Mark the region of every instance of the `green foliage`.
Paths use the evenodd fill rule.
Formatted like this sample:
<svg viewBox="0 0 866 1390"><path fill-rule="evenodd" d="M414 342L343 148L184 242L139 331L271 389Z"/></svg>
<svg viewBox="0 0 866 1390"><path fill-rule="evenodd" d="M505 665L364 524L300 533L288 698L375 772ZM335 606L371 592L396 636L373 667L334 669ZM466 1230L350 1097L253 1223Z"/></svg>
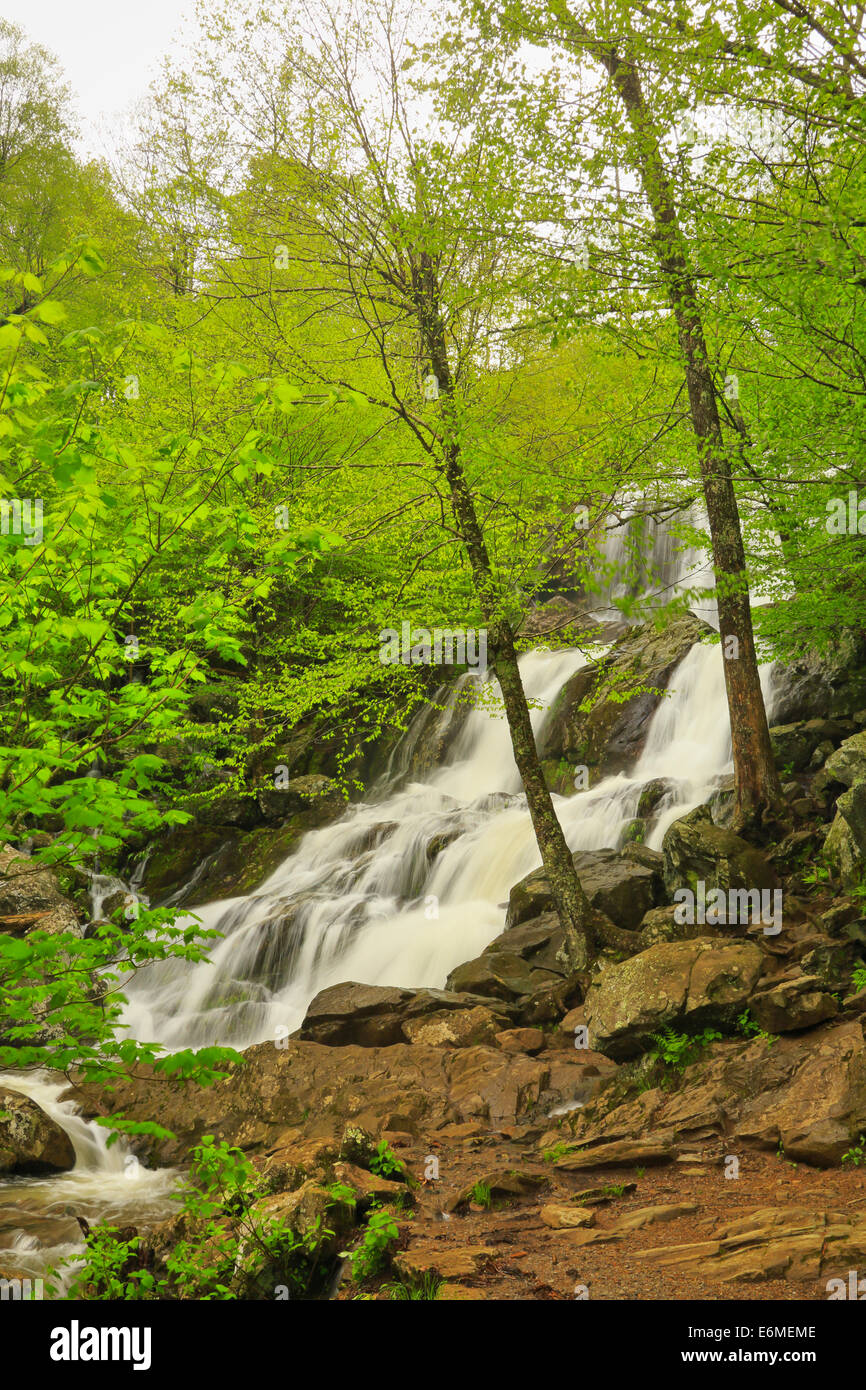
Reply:
<svg viewBox="0 0 866 1390"><path fill-rule="evenodd" d="M385 1209L377 1206L371 1209L367 1217L360 1244L352 1251L341 1252L341 1257L350 1259L352 1270L352 1277L355 1282L361 1282L381 1272L387 1262L389 1249L399 1237L399 1229L393 1215Z"/></svg>
<svg viewBox="0 0 866 1390"><path fill-rule="evenodd" d="M83 1266L75 1257L61 1262L74 1271L66 1293L53 1281L58 1272L53 1270L47 1286L51 1297L91 1300L193 1299L207 1301L274 1297L276 1288L285 1288L290 1298L308 1297L327 1273L326 1253L334 1233L318 1219L299 1235L283 1221L262 1215L258 1208L263 1189L255 1170L243 1152L206 1135L192 1152L192 1177L182 1190L182 1228L191 1233L177 1241L164 1260L164 1272L156 1272L149 1258L146 1237L121 1238L117 1226L101 1225L88 1232ZM346 1199L335 1193L335 1202Z"/></svg>
<svg viewBox="0 0 866 1390"><path fill-rule="evenodd" d="M717 1030L707 1028L696 1034L690 1035L679 1033L669 1027L665 1027L660 1033L652 1035L655 1046L649 1054L653 1061L660 1063L665 1067L680 1073L697 1058L701 1051L712 1043L721 1039L723 1035Z"/></svg>
<svg viewBox="0 0 866 1390"><path fill-rule="evenodd" d="M369 1163L369 1168L371 1172L385 1178L403 1181L407 1175L405 1166L393 1153L387 1141L383 1139L378 1145L374 1154Z"/></svg>

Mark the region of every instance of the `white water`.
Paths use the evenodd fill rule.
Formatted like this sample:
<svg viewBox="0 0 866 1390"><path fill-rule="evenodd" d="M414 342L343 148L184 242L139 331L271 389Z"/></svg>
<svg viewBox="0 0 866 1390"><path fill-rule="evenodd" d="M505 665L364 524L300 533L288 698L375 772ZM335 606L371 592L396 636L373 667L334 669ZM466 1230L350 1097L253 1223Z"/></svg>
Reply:
<svg viewBox="0 0 866 1390"><path fill-rule="evenodd" d="M82 1234L75 1215L79 1215L91 1223L125 1224L133 1209L135 1221L158 1221L177 1209L170 1196L178 1181L175 1169L147 1170L136 1161L122 1139L108 1148L109 1130L82 1119L73 1101L58 1099L69 1087L67 1080L46 1073L0 1074L0 1084L31 1098L68 1133L75 1151L75 1165L70 1171L50 1178L16 1177L0 1181L0 1270L25 1277L42 1277L49 1266L59 1267L64 1259L74 1259L81 1252ZM59 1283L72 1271L61 1268Z"/></svg>
<svg viewBox="0 0 866 1390"><path fill-rule="evenodd" d="M450 970L478 954L502 929L509 890L541 862L513 759L505 718L487 710L472 710L452 744L444 763L423 781L400 785L401 753L391 760L398 776L381 799L352 806L338 823L312 832L253 895L195 908L203 924L224 934L207 961L195 965L170 961L147 967L126 988L130 1002L124 1018L133 1035L175 1047L222 1043L242 1047L297 1029L313 996L324 987L349 980L385 985L442 987ZM730 736L720 647L695 646L678 667L672 680L673 694L661 702L652 719L643 755L631 773L607 778L590 790L554 800L572 850L618 846L625 826L635 815L642 786L658 776L677 781L653 823L645 843L657 848L670 822L707 798L730 765ZM540 733L552 699L586 659L575 651L529 653L520 660L526 694L537 704L532 723ZM423 715L404 740L411 749L431 734ZM430 863L427 845L443 833L455 837ZM452 699L432 732L440 734L455 716Z"/></svg>
<svg viewBox="0 0 866 1390"><path fill-rule="evenodd" d="M297 1028L314 993L339 981L441 987L451 969L476 955L502 930L510 887L541 864L503 719L489 699L463 719L442 763L420 781L406 781L414 754L426 741L446 737L458 717L457 700L475 678L463 677L437 718L425 710L398 745L381 784L333 825L312 832L253 895L194 908L195 917L224 935L204 963L163 962L149 967L127 983L126 1025L134 1036L174 1047L222 1042L242 1047ZM30 1096L70 1134L76 1151L76 1167L62 1177L0 1181L0 1268L34 1275L81 1248L75 1212L92 1221L147 1223L167 1215L176 1176L171 1170L147 1171L135 1165L122 1142L108 1150L104 1130L77 1117L73 1104L58 1101L66 1082L18 1073L0 1081ZM596 849L619 844L646 782L663 776L675 786L657 812L645 842L657 848L670 822L707 798L730 766L730 738L720 647L695 646L671 677L671 696L661 702L651 721L643 754L629 774L607 778L591 790L554 799L571 848ZM540 734L553 699L586 658L576 651L538 651L520 659L525 689L535 705L533 727ZM707 584L706 560L697 552L675 552L663 528L654 528L651 564L662 598ZM93 919L100 917L107 899L125 887L117 879L93 876ZM619 565L625 558L623 532L606 537L606 558ZM641 586L640 576L611 584L603 603ZM430 840L443 835L454 838L434 859L427 854ZM762 671L765 697L769 697L769 666ZM712 623L714 609L699 610Z"/></svg>

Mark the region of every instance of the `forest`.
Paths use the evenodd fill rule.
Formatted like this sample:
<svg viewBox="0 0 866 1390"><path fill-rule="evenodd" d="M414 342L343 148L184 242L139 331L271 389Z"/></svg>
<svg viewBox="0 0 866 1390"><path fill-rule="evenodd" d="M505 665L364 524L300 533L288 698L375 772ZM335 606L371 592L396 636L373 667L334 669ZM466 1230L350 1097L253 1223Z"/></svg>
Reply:
<svg viewBox="0 0 866 1390"><path fill-rule="evenodd" d="M846 1299L866 1233L861 1187L866 1141L866 10L845 0L461 0L429 11L399 0L200 0L193 29L98 156L82 142L75 96L59 57L12 20L0 27L0 1296L54 1302Z"/></svg>

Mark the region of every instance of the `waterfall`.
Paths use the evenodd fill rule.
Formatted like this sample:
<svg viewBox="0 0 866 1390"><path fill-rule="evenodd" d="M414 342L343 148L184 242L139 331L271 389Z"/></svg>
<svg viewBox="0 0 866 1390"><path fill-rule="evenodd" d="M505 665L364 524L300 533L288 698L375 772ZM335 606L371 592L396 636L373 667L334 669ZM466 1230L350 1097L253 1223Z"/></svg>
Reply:
<svg viewBox="0 0 866 1390"><path fill-rule="evenodd" d="M502 930L509 888L541 863L495 684L490 681L482 704L467 716L440 765L421 781L405 781L410 761L398 751L391 761L389 779L371 801L351 806L337 823L311 832L253 895L199 906L194 912L204 925L223 934L204 963L165 961L148 966L125 986L129 1001L124 1020L134 1036L174 1047L228 1044L241 1048L297 1029L314 994L346 979L382 985L442 987L451 969L476 955ZM706 798L732 764L721 648L696 645L676 668L670 695L662 699L651 720L643 754L630 774L607 777L590 790L554 799L569 845L575 850L618 845L647 781L663 776L673 782L645 841L657 848L669 823ZM587 659L581 652L536 651L521 657L520 666L536 734L541 732L556 694ZM433 724L411 726L404 739L414 746L426 730L439 737L455 713L452 699ZM770 667L762 674L767 695Z"/></svg>
<svg viewBox="0 0 866 1390"><path fill-rule="evenodd" d="M66 1078L45 1073L16 1072L0 1075L0 1084L30 1098L70 1136L75 1152L75 1166L66 1173L43 1177L17 1176L0 1179L0 1270L10 1268L23 1277L43 1278L47 1268L81 1255L82 1235L76 1215L94 1223L126 1224L133 1212L135 1221L156 1222L178 1210L171 1198L179 1177L174 1169L150 1170L139 1164L122 1138L109 1148L109 1130L81 1118L73 1101L59 1099L70 1088ZM60 1271L60 1284L66 1282L74 1267Z"/></svg>

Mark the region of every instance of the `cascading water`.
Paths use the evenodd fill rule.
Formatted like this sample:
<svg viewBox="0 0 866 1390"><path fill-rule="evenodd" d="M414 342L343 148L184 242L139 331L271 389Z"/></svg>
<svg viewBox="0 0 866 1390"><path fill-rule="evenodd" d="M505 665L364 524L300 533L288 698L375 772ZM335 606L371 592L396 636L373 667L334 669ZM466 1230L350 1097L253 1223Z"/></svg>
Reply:
<svg viewBox="0 0 866 1390"><path fill-rule="evenodd" d="M297 1028L314 993L339 981L441 988L450 969L478 954L503 929L506 899L513 884L541 864L494 681L467 716L459 702L479 677L466 676L439 697L414 722L391 756L388 768L365 802L351 806L337 823L306 834L297 848L254 894L193 909L202 924L223 934L204 963L159 962L128 980L125 1024L136 1037L174 1047L223 1043L242 1047ZM720 647L696 645L680 663L650 723L643 753L630 773L606 778L589 790L553 799L572 850L619 846L647 782L662 778L669 784L648 825L645 843L657 849L670 823L707 798L730 767L731 745ZM50 1264L81 1249L76 1213L90 1220L156 1220L170 1211L174 1172L139 1169L122 1143L108 1150L105 1131L80 1119L69 1102L59 1102L65 1081L17 1074L0 1082L30 1096L70 1134L76 1151L75 1169L62 1177L0 1181L0 1271L8 1263L17 1273L39 1275ZM590 658L576 651L535 651L521 658L521 673L538 736L563 685ZM651 563L661 598L706 584L706 562L698 552L673 550L663 528L654 527ZM446 755L422 780L409 780L418 753L431 746L447 747ZM125 885L96 875L92 884L94 918ZM624 527L605 537L607 560L622 562L628 549ZM765 699L771 705L770 666L762 670ZM614 581L603 604L625 591ZM698 611L712 623L716 615L710 603Z"/></svg>
<svg viewBox="0 0 866 1390"><path fill-rule="evenodd" d="M42 1073L28 1073L0 1074L0 1085L29 1097L70 1136L75 1152L75 1166L69 1171L56 1177L11 1177L0 1182L0 1271L22 1277L42 1277L48 1268L77 1257L83 1242L77 1215L92 1224L101 1221L123 1225L131 1209L142 1223L157 1221L178 1210L170 1195L177 1185L177 1173L171 1169L150 1170L139 1164L122 1140L108 1148L109 1131L78 1116L74 1103L59 1097L69 1089L67 1080ZM64 1282L70 1270L61 1269L58 1283Z"/></svg>
<svg viewBox="0 0 866 1390"><path fill-rule="evenodd" d="M163 962L149 967L129 983L126 1022L135 1036L175 1047L222 1043L242 1047L297 1028L312 997L324 987L347 980L386 985L442 987L449 970L478 954L503 929L505 901L513 884L541 863L502 714L487 708L472 710L442 763L425 781L401 785L399 769L379 799L351 807L339 822L310 834L254 895L207 905L195 911L203 924L224 934L205 963ZM731 747L720 647L697 646L679 663L670 697L662 700L651 721L644 752L631 774L608 777L588 791L554 799L571 849L595 849L619 844L647 781L662 777L673 781L645 840L657 848L669 824L708 796L730 765ZM520 659L526 692L535 705L533 724L539 734L556 693L587 658L579 652L533 652ZM437 736L454 716L452 700L441 715ZM412 728L405 740L418 743L418 729ZM769 695L769 667L764 670L765 697ZM399 750L391 767L403 768Z"/></svg>

